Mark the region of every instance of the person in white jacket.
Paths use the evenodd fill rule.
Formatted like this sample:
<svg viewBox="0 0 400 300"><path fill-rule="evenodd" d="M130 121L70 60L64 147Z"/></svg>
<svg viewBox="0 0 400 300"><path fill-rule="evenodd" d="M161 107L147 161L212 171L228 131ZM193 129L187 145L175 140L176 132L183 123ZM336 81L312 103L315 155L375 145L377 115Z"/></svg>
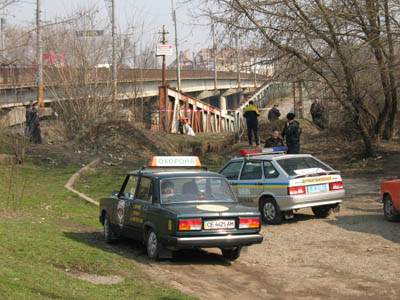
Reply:
<svg viewBox="0 0 400 300"><path fill-rule="evenodd" d="M195 134L192 128L187 121L185 124L185 128L187 135L191 136L195 136Z"/></svg>

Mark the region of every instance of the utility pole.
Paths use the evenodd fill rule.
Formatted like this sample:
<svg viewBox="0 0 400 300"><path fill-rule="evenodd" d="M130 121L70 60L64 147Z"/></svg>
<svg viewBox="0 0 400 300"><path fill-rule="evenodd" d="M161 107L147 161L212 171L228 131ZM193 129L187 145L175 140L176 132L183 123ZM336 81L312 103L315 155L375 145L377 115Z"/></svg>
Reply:
<svg viewBox="0 0 400 300"><path fill-rule="evenodd" d="M165 87L166 87L166 55L163 55L162 66L162 86ZM166 43L166 37L165 25L163 25L162 34L162 44L165 45Z"/></svg>
<svg viewBox="0 0 400 300"><path fill-rule="evenodd" d="M168 90L166 80L166 56L165 54L161 56L163 56L162 65L162 85L159 90L159 120L160 130L164 130L167 131L168 129ZM166 32L165 27L163 24L162 33L162 38L161 42L164 46L166 43Z"/></svg>
<svg viewBox="0 0 400 300"><path fill-rule="evenodd" d="M1 33L1 50L4 50L5 48L5 36L4 32L5 28L5 19L3 18L0 19Z"/></svg>
<svg viewBox="0 0 400 300"><path fill-rule="evenodd" d="M213 22L212 24L212 31L213 43L213 47L214 65L214 89L216 90L218 89L217 82L217 63L216 52L215 35L215 27Z"/></svg>
<svg viewBox="0 0 400 300"><path fill-rule="evenodd" d="M39 106L40 107L44 107L43 96L43 75L42 54L41 29L41 22L40 18L41 10L41 5L40 0L37 0L36 18L37 42L36 64L37 72L37 99Z"/></svg>
<svg viewBox="0 0 400 300"><path fill-rule="evenodd" d="M257 88L257 81L256 66L257 60L255 56L254 58L254 63L253 61L254 65L253 67L254 77L254 88Z"/></svg>
<svg viewBox="0 0 400 300"><path fill-rule="evenodd" d="M176 55L176 59L177 67L176 65L177 83L177 88L179 92L181 89L181 83L180 64L180 57L178 43L177 23L176 14L176 10L174 9L174 5L173 0L171 0L172 14L173 19L174 23L175 31L175 41Z"/></svg>
<svg viewBox="0 0 400 300"><path fill-rule="evenodd" d="M113 94L113 102L117 102L118 98L118 94L117 75L117 70L116 49L116 33L115 16L115 12L116 10L115 5L115 1L117 0L112 0L112 16L111 20L112 24L112 74Z"/></svg>
<svg viewBox="0 0 400 300"><path fill-rule="evenodd" d="M240 74L240 61L238 45L238 39L236 35L235 38L236 50L237 66L237 76L238 88L239 90L241 86L240 85L240 79L241 81Z"/></svg>

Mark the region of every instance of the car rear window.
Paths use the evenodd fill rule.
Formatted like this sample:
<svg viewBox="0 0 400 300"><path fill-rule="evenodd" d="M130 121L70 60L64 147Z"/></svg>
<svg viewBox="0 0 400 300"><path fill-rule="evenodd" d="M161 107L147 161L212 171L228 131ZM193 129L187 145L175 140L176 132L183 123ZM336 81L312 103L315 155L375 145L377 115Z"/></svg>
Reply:
<svg viewBox="0 0 400 300"><path fill-rule="evenodd" d="M163 203L184 202L209 201L227 201L231 202L236 200L228 184L226 179L222 178L172 178L170 179L163 179L161 182L161 198Z"/></svg>
<svg viewBox="0 0 400 300"><path fill-rule="evenodd" d="M293 157L295 158L290 158L280 159L276 161L289 176L293 176L302 174L301 171L308 170L312 171L313 170L318 171L316 170L321 169L324 171L332 171L333 169L312 157Z"/></svg>

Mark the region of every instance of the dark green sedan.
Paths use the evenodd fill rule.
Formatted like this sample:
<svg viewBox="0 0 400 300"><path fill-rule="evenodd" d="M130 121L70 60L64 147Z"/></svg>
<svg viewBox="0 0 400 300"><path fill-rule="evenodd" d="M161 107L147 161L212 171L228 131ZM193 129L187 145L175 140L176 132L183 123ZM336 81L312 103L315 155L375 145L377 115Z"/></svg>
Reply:
<svg viewBox="0 0 400 300"><path fill-rule="evenodd" d="M177 167L151 167L127 174L120 191L114 191L112 196L100 199L100 221L104 227L104 237L107 242L112 242L120 237L125 237L143 241L146 246L148 256L152 259L171 258L174 250L189 248L220 248L224 257L230 260L239 258L242 247L263 242L263 237L259 234L260 228L260 214L256 209L240 205L233 194L227 181L222 175L197 168Z"/></svg>

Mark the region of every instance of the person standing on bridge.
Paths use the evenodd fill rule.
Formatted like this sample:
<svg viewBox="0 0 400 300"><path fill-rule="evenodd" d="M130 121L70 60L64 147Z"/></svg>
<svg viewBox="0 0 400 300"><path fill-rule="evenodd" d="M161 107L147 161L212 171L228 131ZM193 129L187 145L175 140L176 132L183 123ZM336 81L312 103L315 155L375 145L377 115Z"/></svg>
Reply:
<svg viewBox="0 0 400 300"><path fill-rule="evenodd" d="M243 115L246 119L248 134L249 145L252 146L252 135L254 132L255 141L257 146L259 145L258 128L258 118L260 114L260 113L255 105L253 101L249 101L249 105L244 109Z"/></svg>

